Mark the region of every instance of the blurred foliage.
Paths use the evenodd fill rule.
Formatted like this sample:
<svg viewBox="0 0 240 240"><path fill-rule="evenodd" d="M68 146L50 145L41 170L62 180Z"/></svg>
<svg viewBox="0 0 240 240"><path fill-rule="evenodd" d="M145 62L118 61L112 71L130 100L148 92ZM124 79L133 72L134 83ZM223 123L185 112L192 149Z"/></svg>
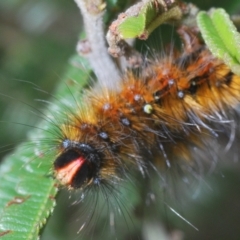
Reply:
<svg viewBox="0 0 240 240"><path fill-rule="evenodd" d="M0 2L0 81L1 87L0 92L15 98L0 97L0 108L1 116L4 121L16 122L16 116L18 116L17 122L34 125L38 118L31 113L31 118L28 117L29 111L27 104L31 104L34 108L38 104L33 100L39 98L48 99L52 91L65 69L66 64L71 55L75 52L75 44L82 26L79 11L76 7L74 1L66 1L62 0L48 1L49 0L33 1L28 0L22 1L12 1L4 0ZM7 143L15 143L22 139L28 129L20 125L13 124L9 125L0 125L1 134L0 147ZM44 90L50 94L44 96L40 92L34 89L31 83L37 84L39 88ZM19 100L25 102L25 104L20 103Z"/></svg>
<svg viewBox="0 0 240 240"><path fill-rule="evenodd" d="M82 26L79 16L79 11L75 5L74 1L60 0L34 0L0 0L0 92L11 97L0 96L0 109L2 121L26 123L29 127L18 124L12 124L0 123L0 146L21 141L25 137L26 133L38 120L38 116L31 113L27 104L37 108L39 104L33 99L49 99L54 88L65 69L67 61L75 51L75 46ZM191 240L239 239L240 233L239 227L240 221L240 187L239 162L232 167L232 163L227 169L221 171L222 174L213 175L205 179L206 185L194 201L189 201L183 204L181 214L199 228L198 232L164 207L162 211L163 220L169 229L179 229L184 232L185 238ZM74 196L69 200L68 194L63 192L56 209L46 229L44 229L42 239L51 240L70 239L69 234L75 239L75 233L79 228L82 217L77 217L71 213L80 212L79 205L71 206ZM232 13L240 13L240 5L239 0L195 0L191 1L200 8L207 10L212 7L221 7ZM30 83L36 84L49 95L37 90ZM133 193L129 198L136 197ZM2 155L6 152L1 151Z"/></svg>

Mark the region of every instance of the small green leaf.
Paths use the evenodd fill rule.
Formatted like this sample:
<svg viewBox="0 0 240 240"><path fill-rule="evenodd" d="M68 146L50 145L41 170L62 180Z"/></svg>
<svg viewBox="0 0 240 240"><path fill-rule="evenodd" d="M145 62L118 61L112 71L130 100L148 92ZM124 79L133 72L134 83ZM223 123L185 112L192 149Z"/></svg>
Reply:
<svg viewBox="0 0 240 240"><path fill-rule="evenodd" d="M223 41L232 57L233 56L236 57L237 61L240 62L240 34L238 33L236 28L230 19L229 16L224 9L218 9L213 12L212 16L212 20L217 31L219 35Z"/></svg>
<svg viewBox="0 0 240 240"><path fill-rule="evenodd" d="M172 2L174 3L166 9L163 1L148 1L140 3L132 8L129 9L128 12L124 18L125 18L119 25L117 29L122 39L137 38L146 39L153 30L161 24L166 21L175 19L180 19L182 15L180 8L176 6L176 2ZM141 10L138 12L139 8Z"/></svg>
<svg viewBox="0 0 240 240"><path fill-rule="evenodd" d="M230 19L228 14L222 9L217 9L212 11L210 15L202 11L198 14L197 18L197 22L203 37L206 43L213 54L215 56L223 60L231 69L236 74L240 75L240 35L237 31L236 28Z"/></svg>

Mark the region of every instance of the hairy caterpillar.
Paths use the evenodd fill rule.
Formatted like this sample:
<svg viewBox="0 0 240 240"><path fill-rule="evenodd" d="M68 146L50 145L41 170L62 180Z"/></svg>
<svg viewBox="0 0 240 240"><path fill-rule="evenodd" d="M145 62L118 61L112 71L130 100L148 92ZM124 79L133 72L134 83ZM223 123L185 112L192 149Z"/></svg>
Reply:
<svg viewBox="0 0 240 240"><path fill-rule="evenodd" d="M116 90L96 87L88 91L84 99L84 105L79 107L75 113L69 114L68 119L61 127L62 135L59 146L59 152L54 164L55 177L64 185L71 189L95 190L110 189L116 190L116 184L127 178L136 170L140 171L143 179L151 179L155 174L167 181L166 172L171 174L190 175L197 179L201 178L204 168L209 169L221 155L210 149L219 147L218 139L225 141L224 146L228 152L232 147L235 131L234 119L228 117L228 112L232 112L239 103L240 77L235 75L222 61L214 58L205 45L201 43L196 34L183 26L179 31L185 45L183 52L173 51L163 57L152 60L137 74L128 72L116 88ZM191 45L186 44L190 38Z"/></svg>
<svg viewBox="0 0 240 240"><path fill-rule="evenodd" d="M62 125L62 137L59 149L59 155L54 163L55 174L61 183L72 188L82 188L94 184L99 185L107 181L119 181L125 173L131 171L132 168L139 169L145 176L153 163L155 167L171 168L173 164L179 165L183 164L194 165L195 160L191 149L202 149L209 140L215 139L221 134L226 134L231 140L231 120L227 117L226 112L235 107L239 101L240 79L220 60L214 58L207 48L196 40L196 36L187 28L180 29L182 37L191 38L191 46L185 44L185 49L183 53L174 52L169 56L152 62L137 76L128 72L115 91L104 88L92 89L84 99L84 107L79 107L76 114L69 116L67 123ZM218 128L213 125L217 124Z"/></svg>
<svg viewBox="0 0 240 240"><path fill-rule="evenodd" d="M141 172L140 176L141 174L144 180L145 179L149 179L149 176L151 176L152 168L154 168L154 166L150 166L151 162L146 161L146 162L142 160L142 158L147 157L154 160L153 161L154 165L160 165L158 170L153 169L153 172L160 173L162 174L161 169L163 169L163 173L167 168L168 170L169 163L171 163L171 168L169 169L174 169L174 167L175 163L174 163L168 160L170 159L182 160L178 158L172 158L171 155L172 153L168 149L172 147L165 147L175 142L176 145L181 146L180 141L182 140L183 136L181 136L180 140L174 136L172 136L168 134L166 136L166 133L172 133L172 128L170 132L169 130L168 132L168 126L162 131L165 133L159 136L162 137L168 141L164 142L164 147L160 147L160 152L157 147L152 147L154 148L150 147L155 144L151 139L150 143L145 147L144 145L144 141L140 141L140 144L137 144L134 150L136 153L139 148L143 152L139 152L139 153L140 157L136 160L137 169L141 170L136 172ZM177 126L183 126L184 130L192 129L191 130L189 135L183 135L186 136L190 136L190 139L193 140L193 136L199 133L207 140L209 139L212 140L218 139L216 137L216 135L220 133L217 131L223 130L223 134L228 134L228 130L233 130L230 119L227 118L219 120L215 115L215 119L210 119L211 124L208 121L206 126L205 126L199 123L196 124L196 123L189 126L187 121L177 122L174 124L174 119L171 123L171 127L173 125L175 125L176 129L176 136L178 132L178 130L181 134L181 130L178 129ZM64 137L72 138L73 140L78 138L73 134L79 134L79 132L77 131L72 131L77 124L81 125L82 122L85 117L85 113L87 113L86 116L88 113L88 107L91 106L100 106L99 102L94 104L96 105L92 105L93 101L91 95L86 97L86 101L89 103L84 108L80 110L77 108L75 109L76 111L71 118L71 113L70 112L67 121L62 125L60 125L62 134L61 139L59 139L60 143L61 141L66 145L64 146L76 148L78 147L74 142L72 146L72 142L70 142L70 146L68 141L64 141ZM117 169L117 171L105 171L106 175L103 175L106 177L106 181L104 181L105 178L100 176L102 175L97 176L97 181L94 182L97 183L93 186L102 187L107 186L109 182L112 186L118 186L119 179L121 181L120 177L123 178L119 173L120 171L120 173L125 169L126 173L125 176L127 177L132 174L133 174L131 170L132 169L136 169L135 164L135 160L133 161L129 161L127 155L126 157L124 156L123 159L124 161L118 161L121 163L126 161L127 165L129 162L129 167L125 167L124 165L120 164L120 167L113 166L112 170L113 169ZM69 169L65 169L60 166L55 162L56 170L56 176L60 178L60 180L67 180L64 178L65 176L69 177L68 182L63 182L65 186L66 185L71 187L69 188L75 188L79 187L83 182L83 185L89 183L89 188L91 182L90 177L94 171L93 172L90 168L89 174L87 174L86 181L84 181L84 178L79 180L81 181L76 180L78 186L70 185L75 181L71 181L73 176L76 176L76 172L73 172L79 169L79 166L77 167L73 167L70 172ZM155 64L153 60L152 65L148 64L147 63L146 69L146 73L140 73L138 77L138 75L133 75L129 74L129 79L131 79L132 80L127 83L135 83L135 81L143 80L144 84L144 87L147 88L149 81L150 83L149 78L151 78L153 74L157 70L154 70L154 65L158 66L156 65L160 63ZM184 145L183 149L179 148L183 153L184 147L191 146L188 148L193 150L193 152L189 152L190 154L194 154L194 158L196 158L196 156L201 156L201 148L206 149L207 146L207 152L210 152L209 146L205 143L200 140L197 139L193 141L196 146L198 146L198 150L197 148L195 149L199 152L196 153L194 147L193 149L188 140ZM116 133L114 129L108 128L109 131L110 129L111 135L107 132L100 132L100 134L99 135L95 133L93 138L94 142L96 141L99 146L102 145L102 141L106 140L106 144L106 145L110 144L112 144L107 142L106 133L107 133L108 137L111 136L112 137ZM162 62L163 66L167 66L169 69L173 69L171 63L172 65L172 60L176 60L182 56L182 54L177 53L173 53L169 58L169 56L165 58L166 62L163 61L164 58L160 59L162 60L157 60L157 62ZM147 115L149 119L145 121L150 121L150 118L154 112L151 112L151 104L145 106L145 103L143 108L139 107L137 110L137 113L142 113L140 114L139 114L142 119L145 117L141 115L142 114L147 114ZM176 94L175 97L177 96L176 101L177 102L181 100L181 96L182 96L184 97L189 94L191 95L192 94L189 87L184 85L183 89L188 92L183 96L183 92L180 91L179 94L180 95ZM127 134L123 132L118 134L124 134L128 140L138 140L144 137L140 137L132 131L134 135ZM163 92L165 92L169 95L174 96L170 90L171 84L172 81L168 81L171 83L169 84L163 84ZM183 162L183 166L179 168L175 168L176 169L184 169L184 166L192 168L187 170L185 171L191 173L189 174L194 174L195 172L194 166L191 166L189 163L185 164ZM85 171L89 166L85 163L87 163L84 158L78 158L79 162L77 163L81 165L80 167L85 167ZM158 164L157 163L157 159L151 156L157 153L159 156L159 151L163 159L162 163ZM105 95L106 97L105 93L109 93L107 89L103 89L103 90L98 92L96 89L98 93L97 95L103 96L103 100L106 100ZM89 116L93 116L91 123L95 123L96 121L96 115L91 113L91 109L89 114L86 118L88 119ZM84 150L84 154L85 153L89 150L92 154L91 150L93 150L84 145L79 146ZM191 63L195 63L193 69L197 69L197 63L199 59L197 58L193 58L193 62ZM196 92L199 93L199 88L201 89L201 85L202 87L206 82L204 83L199 83L200 87L199 87L199 85ZM164 97L161 92L157 94L156 93L156 98L160 97ZM58 148L60 154L66 150L60 146L59 150ZM179 93L178 92L178 89L174 89L174 86L171 90L175 93ZM207 153L202 152L203 154L201 158L203 161L206 154ZM203 52L207 60L209 56L205 53L209 53L204 51ZM124 140L125 141L129 142L125 139L118 143L121 144L119 145L124 144ZM66 173L60 171L62 170L67 170L67 175L63 175ZM200 126L201 131L200 133L196 126ZM156 135L156 131L152 133L151 133L153 136ZM229 131L229 135L229 136L233 136L230 132L234 132L233 131ZM115 98L111 98L110 100L115 102ZM82 116L82 111L84 116L78 119L78 116ZM129 149L126 145L126 149L130 151L134 151ZM154 130L154 128L146 130L150 132L150 130ZM110 164L105 169L110 170L109 166ZM157 125L157 121L155 121L154 125L158 126ZM122 152L121 150L116 149L116 153L118 151ZM195 164L197 162L191 161L191 163ZM141 102L141 98L140 101L140 106L143 106ZM204 72L204 70L203 70L199 72L200 76L202 71ZM216 123L211 122L216 119ZM100 151L104 151L104 147L100 149L102 150ZM204 59L200 53L201 59ZM158 100L155 104L159 104ZM132 116L128 112L128 116ZM123 151L124 155L127 151ZM173 151L173 155L175 156L176 155ZM182 157L183 161L185 158L186 157ZM180 164L180 161L176 163L177 164ZM223 84L224 86L225 84L225 79ZM75 126L72 128L71 124ZM222 75L219 71L218 74ZM116 138L120 136L118 135L117 134ZM162 165L166 165L166 169L165 166L160 166ZM186 50L186 48L184 52L188 52ZM103 93L105 94L101 95L102 91ZM117 114L113 114L114 117ZM205 118L203 117L202 119L199 117L201 120ZM95 130L93 126L92 130ZM227 144L223 145L227 147ZM115 149L109 149L112 151ZM167 155L163 154L167 152ZM141 89L142 91L143 87L143 85ZM134 101L136 100L133 97ZM150 133L147 134L150 136ZM114 158L113 159L115 158L113 154L112 154ZM217 60L215 63L217 64ZM194 92L194 88L192 91ZM94 166L93 164L93 168L94 170ZM80 168L82 170L84 168ZM103 125L106 126L107 124ZM217 126L220 125L221 127ZM98 169L101 169L101 165L100 168ZM184 125L187 124L187 126ZM59 169L56 168L59 167ZM198 172L198 170L195 171ZM180 71L175 71L178 72ZM121 89L124 87L120 88ZM94 98L95 100L95 95ZM225 108L220 108L223 109ZM116 131L119 132L121 131ZM113 179L111 178L114 177Z"/></svg>

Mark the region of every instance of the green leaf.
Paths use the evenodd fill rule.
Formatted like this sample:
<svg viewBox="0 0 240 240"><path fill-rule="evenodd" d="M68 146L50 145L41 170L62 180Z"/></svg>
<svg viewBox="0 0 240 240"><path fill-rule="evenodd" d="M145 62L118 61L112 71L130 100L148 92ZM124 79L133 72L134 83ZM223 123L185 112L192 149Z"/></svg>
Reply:
<svg viewBox="0 0 240 240"><path fill-rule="evenodd" d="M175 1L170 7L169 5L167 9L163 9L164 1L146 1L141 3L140 3L132 8L128 9L128 15L126 11L125 19L119 24L118 28L118 32L122 39L137 38L146 39L153 30L161 24L170 20L176 19L180 19L182 14L180 8L177 6ZM139 10L140 7L140 12Z"/></svg>
<svg viewBox="0 0 240 240"><path fill-rule="evenodd" d="M50 119L51 116L55 117L60 107L58 100L54 100L48 109L42 116L46 118L46 121L41 122L31 133L27 142L20 145L13 154L9 155L0 166L0 220L0 238L6 240L14 240L25 239L23 240L37 239L40 229L46 222L46 220L52 211L55 204L55 197L58 191L55 180L51 176L52 163L56 155L54 148L51 149L53 134L57 129ZM71 65L68 70L65 76L62 80L54 96L59 96L65 107L67 102L72 102L73 95L79 94L79 90L85 85L88 79L90 69L86 65L80 69ZM85 60L76 55L71 61L76 65L83 64ZM50 138L50 142L45 140ZM77 84L73 83L77 80Z"/></svg>
<svg viewBox="0 0 240 240"><path fill-rule="evenodd" d="M212 15L212 20L219 35L223 41L227 48L230 54L236 58L239 63L240 61L240 34L238 33L236 28L230 19L229 15L227 14L225 10L221 9L217 9L219 10L214 11Z"/></svg>
<svg viewBox="0 0 240 240"><path fill-rule="evenodd" d="M203 37L206 43L213 54L215 56L223 60L232 70L236 74L240 75L240 34L238 33L236 28L230 19L228 14L222 9L217 9L212 11L210 15L205 12L200 12L197 17L197 22Z"/></svg>

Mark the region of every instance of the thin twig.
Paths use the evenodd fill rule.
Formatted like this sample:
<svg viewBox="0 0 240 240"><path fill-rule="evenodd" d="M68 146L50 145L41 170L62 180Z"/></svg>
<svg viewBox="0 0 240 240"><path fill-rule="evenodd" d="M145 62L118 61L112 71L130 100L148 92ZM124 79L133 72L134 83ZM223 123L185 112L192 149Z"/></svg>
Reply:
<svg viewBox="0 0 240 240"><path fill-rule="evenodd" d="M101 0L75 0L75 1L80 9L83 17L87 39L88 43L84 42L85 46L87 45L88 51L85 51L85 55L86 55L89 61L94 72L98 79L98 83L102 86L109 88L116 88L116 84L120 79L120 72L113 60L110 56L107 49L103 24L103 18L105 7L106 6L105 1ZM79 47L79 44L77 48L82 48L81 42Z"/></svg>

